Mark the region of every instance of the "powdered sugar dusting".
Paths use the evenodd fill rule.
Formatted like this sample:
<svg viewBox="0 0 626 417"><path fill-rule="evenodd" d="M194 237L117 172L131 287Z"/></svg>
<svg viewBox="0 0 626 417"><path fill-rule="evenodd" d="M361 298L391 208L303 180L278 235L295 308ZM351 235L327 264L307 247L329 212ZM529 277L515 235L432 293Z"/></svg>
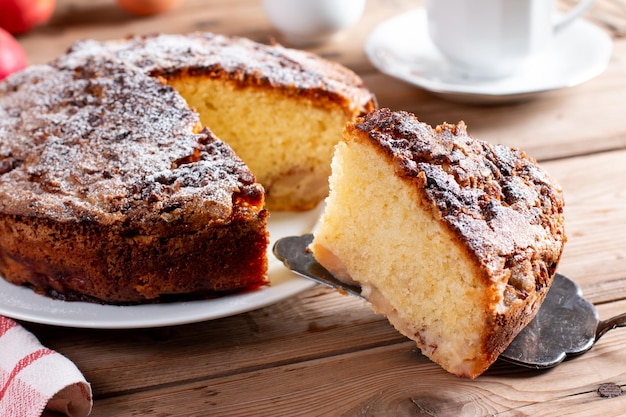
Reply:
<svg viewBox="0 0 626 417"><path fill-rule="evenodd" d="M371 113L356 127L369 135L374 144L384 149L398 167L398 174L412 182L423 191L424 198L442 220L470 248L472 253L495 279L507 279L521 292L529 292L545 284L550 270L553 274L565 240L563 224L563 199L561 187L530 158L518 150L473 139L467 134L464 122L457 125L445 124L434 129L418 120L412 114L383 109Z"/></svg>
<svg viewBox="0 0 626 417"><path fill-rule="evenodd" d="M9 214L52 216L59 219L96 218L103 222L115 222L138 210L156 216L186 215L182 207L189 207L189 216L201 211L213 218L222 218L232 212L233 193L256 195L262 192L251 173L226 145L207 131L198 132L199 120L197 114L188 109L183 99L158 77L184 72L221 75L231 79L272 86L292 94L313 91L312 95L319 98L324 96L363 111L373 103L374 98L363 86L360 78L350 70L306 52L259 44L243 38L233 38L207 33L195 33L186 35L153 35L102 42L88 40L77 42L68 52L46 66L36 66L14 75L0 84L0 210ZM197 198L203 199L202 210L193 208Z"/></svg>
<svg viewBox="0 0 626 417"><path fill-rule="evenodd" d="M107 57L141 68L148 73L165 74L188 68L201 71L223 71L235 78L249 78L287 89L306 90L317 90L347 98L345 102L357 108L365 108L373 99L372 94L364 88L362 80L353 72L338 64L324 60L308 52L286 48L279 45L264 45L244 38L230 37L208 33L193 33L184 35L162 34L102 42L90 40L79 42L73 45L69 53L59 58L57 65L64 67L73 68L83 65L86 61Z"/></svg>
<svg viewBox="0 0 626 417"><path fill-rule="evenodd" d="M7 79L0 87L0 194L0 207L6 213L22 215L47 215L62 219L95 217L104 222L118 220L133 209L161 215L201 198L205 214L208 208L211 217L228 216L232 208L232 194L253 183L253 176L228 147L207 132L194 133L199 117L188 109L183 99L169 87L136 68L113 61L87 61L72 69L59 70L50 66L36 66Z"/></svg>

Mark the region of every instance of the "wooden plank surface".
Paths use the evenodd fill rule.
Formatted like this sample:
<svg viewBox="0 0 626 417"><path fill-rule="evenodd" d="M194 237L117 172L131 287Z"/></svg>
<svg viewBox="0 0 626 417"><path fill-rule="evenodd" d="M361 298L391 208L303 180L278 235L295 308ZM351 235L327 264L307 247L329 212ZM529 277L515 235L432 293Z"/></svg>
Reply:
<svg viewBox="0 0 626 417"><path fill-rule="evenodd" d="M626 253L626 150L613 151L547 162L544 165L553 176L558 179L563 188L566 201L565 209L567 242L560 268L561 272L575 279L583 288L587 297L596 304L626 297L626 271L625 267Z"/></svg>
<svg viewBox="0 0 626 417"><path fill-rule="evenodd" d="M602 416L626 416L626 395L606 399L597 393L602 383L626 387L626 331L615 330L606 335L590 352L548 371L533 371L498 362L484 375L471 382L448 374L422 356L412 343L395 331L383 317L374 314L367 303L318 286L296 296L254 311L211 321L160 329L112 330L75 329L24 323L45 344L73 360L93 385L96 402L92 416L267 416L290 415L315 416ZM626 9L622 1L597 1L586 16L606 29L615 39L614 55L606 73L577 87L548 93L536 100L499 106L481 106L453 103L377 72L365 57L362 46L371 30L382 20L420 5L420 0L369 0L365 15L358 25L336 40L311 50L355 69L375 93L381 106L414 112L422 120L432 124L465 120L474 137L521 148L538 159L564 187L568 241L559 270L579 282L586 297L597 305L601 319L626 312L626 125L624 119L626 83ZM45 63L66 49L73 41L84 38L109 39L132 34L202 30L249 37L262 43L277 36L262 13L259 0L185 0L179 9L157 17L133 18L117 8L112 0L60 0L52 23L20 38L32 64ZM563 0L560 5L567 8L573 1Z"/></svg>
<svg viewBox="0 0 626 417"><path fill-rule="evenodd" d="M412 342L404 342L332 355L205 379L190 379L175 386L155 387L148 392L135 392L101 400L111 415L124 415L134 409L142 415L157 415L157 411L168 416L209 415L231 416L242 415L269 416L274 415L347 415L354 416L415 415L460 416L506 415L513 416L553 415L558 408L558 415L611 415L610 410L622 411L626 405L626 397L606 399L595 393L601 384L612 383L622 386L626 383L626 368L612 366L623 357L622 347L626 340L626 332L615 332L609 334L585 356L571 360L550 371L528 371L499 362L477 381L464 380L445 373L416 351ZM609 312L624 311L626 302Z"/></svg>

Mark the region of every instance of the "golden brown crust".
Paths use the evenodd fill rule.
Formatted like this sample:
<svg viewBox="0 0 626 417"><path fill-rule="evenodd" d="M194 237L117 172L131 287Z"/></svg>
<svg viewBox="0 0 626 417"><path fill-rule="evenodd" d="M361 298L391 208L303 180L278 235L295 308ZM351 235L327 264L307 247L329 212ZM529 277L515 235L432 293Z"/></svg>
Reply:
<svg viewBox="0 0 626 417"><path fill-rule="evenodd" d="M468 136L463 121L456 125L446 124L433 128L420 122L412 114L381 109L373 112L346 127L347 139L368 141L378 153L395 167L395 174L419 193L421 206L439 220L449 238L476 267L475 276L487 290L477 310L484 313L484 327L480 329L481 353L467 367L451 370L459 375L473 378L481 374L505 349L522 328L533 318L549 289L565 243L562 190L557 183L530 158L520 151L476 140ZM381 309L399 329L405 329L406 335L416 340L422 349L436 350L436 346L429 346L420 336L419 324L404 323L393 308L378 300Z"/></svg>
<svg viewBox="0 0 626 417"><path fill-rule="evenodd" d="M81 221L60 223L51 219L0 214L0 275L13 284L29 286L36 291L64 300L80 300L104 303L127 304L206 298L267 284L265 277L267 262L264 256L267 246L265 227L266 210L254 218L232 222L221 227L200 227L196 225L180 224L163 233L156 232L140 234L119 224L103 225L95 222Z"/></svg>
<svg viewBox="0 0 626 417"><path fill-rule="evenodd" d="M266 260L263 248L267 243L264 191L244 163L207 129L202 129L197 114L188 108L184 99L166 83L178 78L216 78L243 88L271 89L284 95L310 100L320 106L339 106L349 119L373 109L376 101L358 76L346 68L306 52L255 43L247 39L203 33L183 35L149 35L104 42L88 40L75 43L68 52L46 66L32 67L0 84L0 225L7 231L0 242L0 275L15 283L28 282L39 290L67 297L88 297L107 302L140 302L159 298L162 294L229 290L266 283ZM186 270L179 262L219 264L218 272L204 271L208 282L201 282L198 270ZM15 229L19 229L28 245L15 245ZM302 208L302 203L278 196L288 207ZM71 259L57 259L58 253L72 253ZM179 259L167 251L188 254ZM234 264L236 256L248 269ZM170 261L160 259L166 252Z"/></svg>
<svg viewBox="0 0 626 417"><path fill-rule="evenodd" d="M468 249L468 255L476 258L490 279L495 280L505 277L514 289L516 298L525 298L530 293L549 285L562 251L565 240L562 191L556 182L531 159L521 151L476 140L468 136L463 121L456 125L444 124L433 129L407 112L392 112L387 109L382 109L357 120L353 128L365 132L372 142L392 159L398 168L397 174L421 189L434 214L446 224Z"/></svg>
<svg viewBox="0 0 626 417"><path fill-rule="evenodd" d="M282 94L304 97L320 103L327 101L340 104L351 119L354 115L367 113L376 107L375 97L366 89L362 80L352 71L337 63L323 59L313 53L283 47L277 44L271 45L260 44L245 38L226 36L203 32L181 35L160 34L129 37L125 39L102 42L87 40L75 43L66 54L61 57L53 64L63 68L76 68L94 59L107 59L123 62L153 76L160 76L167 79L191 76L202 76L234 81L241 87L254 86L281 90Z"/></svg>

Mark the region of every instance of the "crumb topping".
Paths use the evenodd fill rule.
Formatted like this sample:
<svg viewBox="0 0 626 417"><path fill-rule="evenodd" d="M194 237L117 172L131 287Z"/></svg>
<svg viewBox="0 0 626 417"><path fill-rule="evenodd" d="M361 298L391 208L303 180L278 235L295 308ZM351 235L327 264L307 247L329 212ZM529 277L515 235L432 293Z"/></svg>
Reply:
<svg viewBox="0 0 626 417"><path fill-rule="evenodd" d="M309 52L282 47L281 45L264 45L245 38L231 37L203 32L182 35L172 34L158 34L146 36L135 36L120 40L101 42L93 40L80 41L74 44L67 53L56 60L56 65L69 68L75 68L96 57L106 57L113 60L121 60L127 65L135 66L153 75L173 76L181 72L203 73L212 76L223 76L245 83L268 85L286 90L294 94L307 94L312 91L319 96L329 98L364 112L371 108L374 97L364 86L363 81L353 72L341 65L321 58Z"/></svg>
<svg viewBox="0 0 626 417"><path fill-rule="evenodd" d="M184 35L150 35L103 42L88 40L76 42L66 53L47 65L32 67L0 83L0 211L11 214L53 216L59 219L96 218L103 222L116 222L127 217L127 213L145 213L134 217L150 219L151 215L172 220L201 213L211 219L222 219L233 211L232 199L249 200L251 206L261 204L263 191L238 157L208 130L201 130L198 117L166 82L168 78L187 74L226 78L244 85L267 85L290 94L322 97L362 114L374 107L375 99L357 75L341 65L324 60L308 52L293 50L277 45L263 45L244 38L229 37L207 33L193 33ZM202 197L203 208L192 209L191 200Z"/></svg>
<svg viewBox="0 0 626 417"><path fill-rule="evenodd" d="M493 279L506 281L514 290L504 294L506 305L548 284L555 270L565 239L563 224L563 198L561 188L536 162L521 151L476 140L468 135L464 123L440 125L435 128L420 122L412 114L381 109L359 120L355 127L367 134L370 139L392 159L397 167L397 174L410 181L422 190L424 198L432 208L434 215L440 218L465 242Z"/></svg>
<svg viewBox="0 0 626 417"><path fill-rule="evenodd" d="M151 216L192 217L201 212L188 205L195 199L201 198L205 217L218 219L228 216L232 210L232 194L242 192L245 187L260 193L252 175L239 158L222 142L218 140L207 130L200 130L198 117L175 91L154 77L148 77L139 69L122 65L117 61L89 60L71 69L59 69L52 66L33 66L6 79L0 86L0 210L5 213L19 215L50 216L61 220L95 218L104 223L122 220L131 212L144 214L132 216L140 222L150 221Z"/></svg>

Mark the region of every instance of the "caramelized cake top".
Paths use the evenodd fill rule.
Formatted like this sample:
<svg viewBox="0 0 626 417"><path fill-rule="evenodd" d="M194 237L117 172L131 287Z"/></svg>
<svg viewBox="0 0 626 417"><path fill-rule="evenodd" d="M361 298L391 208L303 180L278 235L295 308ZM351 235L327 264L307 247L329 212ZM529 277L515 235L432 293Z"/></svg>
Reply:
<svg viewBox="0 0 626 417"><path fill-rule="evenodd" d="M0 86L0 212L11 215L46 216L63 221L97 221L102 223L129 222L137 227L149 227L151 222L194 221L223 221L233 214L233 199L247 200L246 209L261 210L264 193L252 174L230 148L205 129L200 128L198 117L175 91L156 78L147 76L138 68L102 58L71 69L60 69L53 66L33 66L6 79Z"/></svg>
<svg viewBox="0 0 626 417"><path fill-rule="evenodd" d="M457 238L469 249L468 253L480 263L490 279L510 283L505 294L505 305L549 285L562 251L565 240L563 217L563 197L561 188L534 160L521 151L476 140L468 135L464 123L440 125L435 128L421 122L412 114L381 109L359 119L347 128L362 132L396 167L396 173L420 190L424 206L444 222Z"/></svg>
<svg viewBox="0 0 626 417"><path fill-rule="evenodd" d="M344 107L349 114L368 112L375 107L375 98L364 86L363 82L355 73L341 65L321 58L309 52L287 48L277 45L265 45L243 38L226 36L202 32L181 35L173 34L160 34L129 37L125 39L101 42L93 40L80 41L74 44L67 53L59 58L55 64L62 67L75 68L93 60L109 59L123 62L127 65L139 68L147 73L167 78L184 76L185 74L202 75L232 80L243 85L253 85L277 88L288 94L335 102Z"/></svg>

